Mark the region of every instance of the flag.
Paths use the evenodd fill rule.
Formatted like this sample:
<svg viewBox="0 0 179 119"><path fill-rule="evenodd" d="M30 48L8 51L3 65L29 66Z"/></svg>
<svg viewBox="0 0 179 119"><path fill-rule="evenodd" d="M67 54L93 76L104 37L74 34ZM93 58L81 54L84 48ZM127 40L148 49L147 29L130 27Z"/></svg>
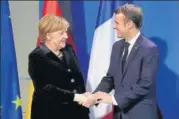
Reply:
<svg viewBox="0 0 179 119"><path fill-rule="evenodd" d="M54 0L55 1L49 1L45 0L43 3L42 13L42 17L46 15L47 14L51 14L59 16L63 16L61 9L58 2ZM25 119L30 119L31 110L32 96L34 89L32 82L32 81L30 82L29 91L28 100L26 110L26 115ZM75 45L71 35L70 32L67 32L68 36L67 43L71 44L74 49L75 49ZM37 47L40 43L39 37L38 36L36 45Z"/></svg>
<svg viewBox="0 0 179 119"><path fill-rule="evenodd" d="M2 119L22 119L22 106L21 108L22 103L21 96L20 97L19 81L17 68L17 64L16 57L15 48L14 44L12 27L8 1L2 1L1 4L1 47L1 85L1 96L2 94L1 101L1 115Z"/></svg>
<svg viewBox="0 0 179 119"><path fill-rule="evenodd" d="M119 40L117 37L115 30L113 29L114 19L113 15L116 8L123 4L131 2L132 1L104 1L100 0L98 15L96 27L94 34L93 42L90 57L89 66L87 80L86 88L88 92L93 92L99 84L103 76L105 76L108 70L110 61L110 58L112 47L115 41ZM97 118L108 119L112 119L112 105L102 103L97 106L98 107L94 106L89 110L91 111L91 115L90 116L95 119Z"/></svg>

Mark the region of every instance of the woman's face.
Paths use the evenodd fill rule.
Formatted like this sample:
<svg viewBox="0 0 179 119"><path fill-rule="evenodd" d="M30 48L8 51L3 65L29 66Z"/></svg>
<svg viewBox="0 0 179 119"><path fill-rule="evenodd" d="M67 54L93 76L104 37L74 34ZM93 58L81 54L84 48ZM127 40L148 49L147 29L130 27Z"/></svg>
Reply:
<svg viewBox="0 0 179 119"><path fill-rule="evenodd" d="M52 33L48 33L47 36L47 37L50 41L50 42L52 45L53 46L56 48L61 49L65 47L66 45L66 41L68 37L67 32L67 30L63 32L61 31L57 31Z"/></svg>

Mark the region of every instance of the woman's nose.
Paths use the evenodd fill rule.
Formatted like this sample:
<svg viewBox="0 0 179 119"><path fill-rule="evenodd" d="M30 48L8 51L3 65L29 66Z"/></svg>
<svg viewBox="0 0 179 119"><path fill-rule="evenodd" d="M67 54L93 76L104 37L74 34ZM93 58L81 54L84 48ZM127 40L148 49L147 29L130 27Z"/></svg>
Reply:
<svg viewBox="0 0 179 119"><path fill-rule="evenodd" d="M64 35L65 38L68 38L68 34L66 32Z"/></svg>

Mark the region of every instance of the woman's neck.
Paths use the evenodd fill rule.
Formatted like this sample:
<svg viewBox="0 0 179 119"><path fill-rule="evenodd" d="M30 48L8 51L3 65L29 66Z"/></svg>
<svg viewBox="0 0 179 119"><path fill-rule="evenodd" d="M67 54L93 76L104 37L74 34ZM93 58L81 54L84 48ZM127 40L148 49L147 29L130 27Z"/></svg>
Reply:
<svg viewBox="0 0 179 119"><path fill-rule="evenodd" d="M55 48L55 46L49 43L45 42L45 44L55 55L59 56L61 53L61 51L57 48Z"/></svg>

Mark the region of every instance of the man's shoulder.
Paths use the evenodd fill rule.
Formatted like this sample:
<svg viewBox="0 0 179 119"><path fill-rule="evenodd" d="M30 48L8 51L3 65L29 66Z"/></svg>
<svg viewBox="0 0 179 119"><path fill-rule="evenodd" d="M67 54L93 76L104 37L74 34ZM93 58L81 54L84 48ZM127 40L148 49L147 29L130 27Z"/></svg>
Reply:
<svg viewBox="0 0 179 119"><path fill-rule="evenodd" d="M141 45L143 48L147 49L150 48L148 49L153 48L157 48L157 45L151 40L144 36L142 36L142 40Z"/></svg>
<svg viewBox="0 0 179 119"><path fill-rule="evenodd" d="M141 49L142 50L140 51L145 52L145 54L151 53L155 53L158 52L158 46L151 40L143 36L142 37L141 47L140 45Z"/></svg>

